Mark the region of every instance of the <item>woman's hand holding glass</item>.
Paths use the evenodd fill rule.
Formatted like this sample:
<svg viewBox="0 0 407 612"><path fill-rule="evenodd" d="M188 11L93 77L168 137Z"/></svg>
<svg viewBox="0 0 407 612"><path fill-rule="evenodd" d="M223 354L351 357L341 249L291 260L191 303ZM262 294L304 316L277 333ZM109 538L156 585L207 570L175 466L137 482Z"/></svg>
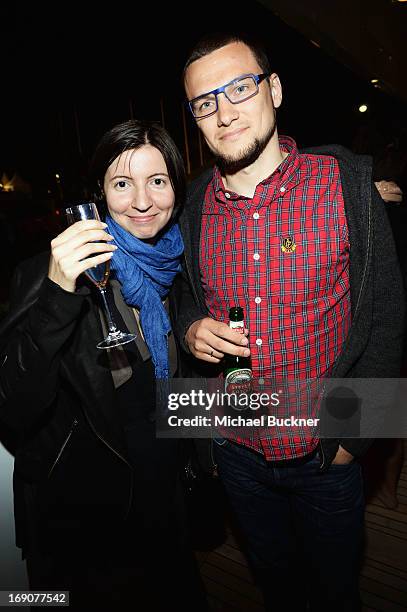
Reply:
<svg viewBox="0 0 407 612"><path fill-rule="evenodd" d="M109 242L114 238L105 231L106 224L96 219L77 221L51 241L51 253L48 276L51 280L67 291L74 292L76 288L76 280L80 274L99 264L109 261L117 247Z"/></svg>
<svg viewBox="0 0 407 612"><path fill-rule="evenodd" d="M95 203L87 202L66 209L66 216L69 227L51 242L51 254L48 277L67 291L74 292L76 287L76 280L80 274L84 273L98 289L102 298L109 330L105 339L97 344L98 349L107 349L122 345L134 340L137 336L119 330L114 321L106 296L106 286L110 271L110 260L117 247L108 243L114 238L105 231L107 225L101 221Z"/></svg>

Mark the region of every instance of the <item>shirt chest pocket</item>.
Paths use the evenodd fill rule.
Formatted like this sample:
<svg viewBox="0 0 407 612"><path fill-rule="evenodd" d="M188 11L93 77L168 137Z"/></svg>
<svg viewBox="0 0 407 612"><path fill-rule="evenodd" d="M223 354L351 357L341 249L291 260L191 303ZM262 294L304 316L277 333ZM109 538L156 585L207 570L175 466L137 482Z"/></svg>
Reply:
<svg viewBox="0 0 407 612"><path fill-rule="evenodd" d="M271 303L294 304L308 302L330 296L336 289L337 283L342 281L347 272L348 264L348 245L341 237L339 232L331 231L310 232L312 231L273 236L268 245L269 250L266 260L268 262L267 269L271 291Z"/></svg>

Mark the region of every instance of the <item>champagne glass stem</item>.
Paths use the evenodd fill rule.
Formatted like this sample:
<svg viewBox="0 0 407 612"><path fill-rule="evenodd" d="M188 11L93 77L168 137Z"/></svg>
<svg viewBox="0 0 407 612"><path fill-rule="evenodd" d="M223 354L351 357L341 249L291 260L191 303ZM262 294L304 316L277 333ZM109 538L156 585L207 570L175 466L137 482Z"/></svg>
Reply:
<svg viewBox="0 0 407 612"><path fill-rule="evenodd" d="M105 309L108 321L109 331L112 334L117 333L117 328L113 320L111 313L106 297L106 290L103 288L99 288L100 293L101 293L104 304Z"/></svg>

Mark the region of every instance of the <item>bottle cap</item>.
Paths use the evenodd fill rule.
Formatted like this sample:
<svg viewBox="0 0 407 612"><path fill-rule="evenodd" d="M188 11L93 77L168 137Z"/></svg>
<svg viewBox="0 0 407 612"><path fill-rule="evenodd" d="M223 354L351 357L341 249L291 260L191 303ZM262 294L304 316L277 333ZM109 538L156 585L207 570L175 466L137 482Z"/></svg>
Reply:
<svg viewBox="0 0 407 612"><path fill-rule="evenodd" d="M244 317L243 308L239 306L234 306L229 309L229 319L235 321L240 321L244 319Z"/></svg>

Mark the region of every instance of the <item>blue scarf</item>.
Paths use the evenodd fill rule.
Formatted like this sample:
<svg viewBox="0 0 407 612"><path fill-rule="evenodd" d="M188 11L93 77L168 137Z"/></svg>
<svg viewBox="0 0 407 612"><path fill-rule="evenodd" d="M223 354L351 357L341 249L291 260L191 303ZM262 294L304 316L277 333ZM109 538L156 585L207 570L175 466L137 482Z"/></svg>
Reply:
<svg viewBox="0 0 407 612"><path fill-rule="evenodd" d="M111 268L114 272L121 285L121 290L124 300L127 304L138 308L140 313L140 320L145 340L150 351L155 368L155 374L157 378L168 378L169 374L168 353L168 341L167 334L171 331L171 327L168 315L162 303L168 293L174 278L181 269L180 258L183 252L184 248L178 224L173 224L170 228L158 241L154 246L135 237L124 229L107 214L106 219L108 231L115 239L114 244L118 247L111 260Z"/></svg>

